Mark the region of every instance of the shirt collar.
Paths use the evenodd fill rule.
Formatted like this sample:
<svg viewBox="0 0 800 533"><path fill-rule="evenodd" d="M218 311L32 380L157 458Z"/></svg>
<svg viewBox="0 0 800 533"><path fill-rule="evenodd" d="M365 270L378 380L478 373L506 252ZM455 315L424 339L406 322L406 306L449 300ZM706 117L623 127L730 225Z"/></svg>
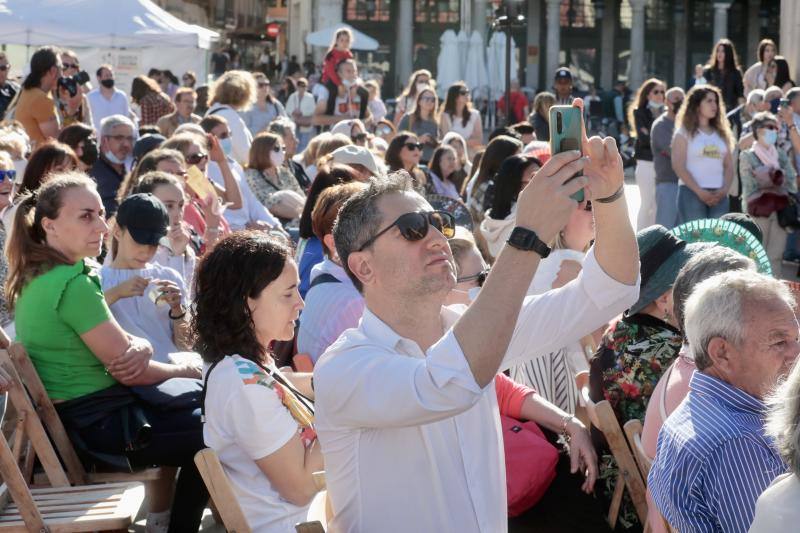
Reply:
<svg viewBox="0 0 800 533"><path fill-rule="evenodd" d="M690 381L690 388L691 392L701 394L706 394L714 398L734 410L760 415L764 414L766 407L763 402L740 389L728 383L697 370L693 374Z"/></svg>
<svg viewBox="0 0 800 533"><path fill-rule="evenodd" d="M424 353L416 342L410 339L403 337L397 333L388 325L375 315L369 308L365 306L360 324L360 328L366 337L377 344L387 347L393 350L397 349L399 345L406 347L403 353L412 354L421 357L425 357ZM451 328L460 316L462 314L454 309L443 306L441 313L444 325L447 329Z"/></svg>

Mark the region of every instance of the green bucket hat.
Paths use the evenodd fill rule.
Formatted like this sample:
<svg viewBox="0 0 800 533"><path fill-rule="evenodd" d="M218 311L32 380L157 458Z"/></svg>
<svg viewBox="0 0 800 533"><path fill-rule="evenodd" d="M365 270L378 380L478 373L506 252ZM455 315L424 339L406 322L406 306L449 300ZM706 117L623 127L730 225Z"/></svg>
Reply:
<svg viewBox="0 0 800 533"><path fill-rule="evenodd" d="M637 232L637 241L639 249L641 282L639 299L628 311L629 316L639 312L672 287L680 270L693 255L705 247L701 245L690 244L671 233L666 227L659 225L654 225Z"/></svg>
<svg viewBox="0 0 800 533"><path fill-rule="evenodd" d="M766 251L763 246L755 236L743 226L730 220L712 219L701 219L682 224L671 230L677 237L691 243L704 242L717 243L752 259L757 264L759 273L773 275L769 260Z"/></svg>

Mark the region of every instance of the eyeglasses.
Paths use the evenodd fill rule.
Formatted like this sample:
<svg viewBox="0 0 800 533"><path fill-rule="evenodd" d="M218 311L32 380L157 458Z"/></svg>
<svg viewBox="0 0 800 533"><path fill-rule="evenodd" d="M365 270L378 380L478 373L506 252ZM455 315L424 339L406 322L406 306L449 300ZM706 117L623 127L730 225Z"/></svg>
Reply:
<svg viewBox="0 0 800 533"><path fill-rule="evenodd" d="M476 280L479 287L482 287L485 281L488 276L490 271L489 269L485 269L473 275L457 278L457 283L461 283Z"/></svg>
<svg viewBox="0 0 800 533"><path fill-rule="evenodd" d="M367 138L367 134L365 133L359 133L357 134L352 136L351 139L354 143L360 142L364 142Z"/></svg>
<svg viewBox="0 0 800 533"><path fill-rule="evenodd" d="M259 88L270 87L270 83L258 83L258 86Z"/></svg>
<svg viewBox="0 0 800 533"><path fill-rule="evenodd" d="M392 129L388 126L384 126L377 129L376 132L379 135L389 135L392 131Z"/></svg>
<svg viewBox="0 0 800 533"><path fill-rule="evenodd" d="M117 142L121 142L125 141L129 143L133 143L134 141L134 137L132 136L120 135L110 135L107 137Z"/></svg>
<svg viewBox="0 0 800 533"><path fill-rule="evenodd" d="M196 165L208 157L206 153L199 152L197 153L186 156L186 162L192 165Z"/></svg>
<svg viewBox="0 0 800 533"><path fill-rule="evenodd" d="M273 145L272 151L276 153L285 152L285 147L277 145L275 145L274 147Z"/></svg>
<svg viewBox="0 0 800 533"><path fill-rule="evenodd" d="M424 144L420 143L406 142L408 143L404 143L404 146L408 149L412 151L417 150L422 150Z"/></svg>
<svg viewBox="0 0 800 533"><path fill-rule="evenodd" d="M62 66L64 70L71 69L78 69L79 67L79 65L75 64L66 64L66 63L62 65Z"/></svg>
<svg viewBox="0 0 800 533"><path fill-rule="evenodd" d="M412 242L422 240L427 234L430 226L432 226L444 235L448 239L455 237L455 230L456 226L454 216L449 213L441 211L429 211L427 212L413 212L404 214L399 217L391 224L369 239L356 250L360 252L374 243L377 239L395 226L399 229L402 237L408 241Z"/></svg>
<svg viewBox="0 0 800 533"><path fill-rule="evenodd" d="M16 170L10 169L12 170L0 170L0 183L6 180L7 179L12 182L15 180L16 176Z"/></svg>
<svg viewBox="0 0 800 533"><path fill-rule="evenodd" d="M298 83L297 86L299 88L306 88L307 86L306 84L302 83Z"/></svg>
<svg viewBox="0 0 800 533"><path fill-rule="evenodd" d="M651 94L657 95L666 93L665 92L665 91L661 89L658 89L651 91Z"/></svg>
<svg viewBox="0 0 800 533"><path fill-rule="evenodd" d="M435 102L435 97L431 96L422 96L424 97L420 97L420 101L425 102Z"/></svg>

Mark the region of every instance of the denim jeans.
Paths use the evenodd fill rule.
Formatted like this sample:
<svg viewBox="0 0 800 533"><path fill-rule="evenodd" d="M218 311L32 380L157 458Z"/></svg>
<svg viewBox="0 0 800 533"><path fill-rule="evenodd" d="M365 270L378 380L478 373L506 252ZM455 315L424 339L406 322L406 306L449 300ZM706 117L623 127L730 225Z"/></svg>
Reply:
<svg viewBox="0 0 800 533"><path fill-rule="evenodd" d="M310 141L315 135L314 131L310 131L308 132L298 132L297 134L298 144L296 149L296 153L302 152L307 146Z"/></svg>
<svg viewBox="0 0 800 533"><path fill-rule="evenodd" d="M678 205L677 201L678 193L678 182L665 182L656 184L656 202L657 206L656 213L656 223L670 229L674 228L677 224L678 218Z"/></svg>
<svg viewBox="0 0 800 533"><path fill-rule="evenodd" d="M712 218L717 218L729 212L729 199L726 195L716 206L709 206L702 202L693 191L684 185L679 185L678 192L678 222L682 224L694 220Z"/></svg>

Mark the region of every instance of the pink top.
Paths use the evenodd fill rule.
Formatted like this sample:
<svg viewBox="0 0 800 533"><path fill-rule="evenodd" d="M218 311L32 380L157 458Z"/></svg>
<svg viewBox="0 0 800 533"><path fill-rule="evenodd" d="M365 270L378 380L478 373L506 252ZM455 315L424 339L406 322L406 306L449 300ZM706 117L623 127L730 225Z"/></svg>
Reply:
<svg viewBox="0 0 800 533"><path fill-rule="evenodd" d="M678 357L659 381L654 390L647 408L641 437L644 450L648 457L654 458L656 454L658 434L665 420L678 406L688 394L690 379L696 368L693 360L688 357L688 347L685 343L681 349ZM652 528L652 533L667 533L660 514L652 498L648 489L647 493L648 513L648 521Z"/></svg>
<svg viewBox="0 0 800 533"><path fill-rule="evenodd" d="M498 373L495 378L495 385L498 404L500 414L517 419L521 419L521 410L523 402L527 396L536 392L534 389L518 383L512 380L504 374Z"/></svg>

